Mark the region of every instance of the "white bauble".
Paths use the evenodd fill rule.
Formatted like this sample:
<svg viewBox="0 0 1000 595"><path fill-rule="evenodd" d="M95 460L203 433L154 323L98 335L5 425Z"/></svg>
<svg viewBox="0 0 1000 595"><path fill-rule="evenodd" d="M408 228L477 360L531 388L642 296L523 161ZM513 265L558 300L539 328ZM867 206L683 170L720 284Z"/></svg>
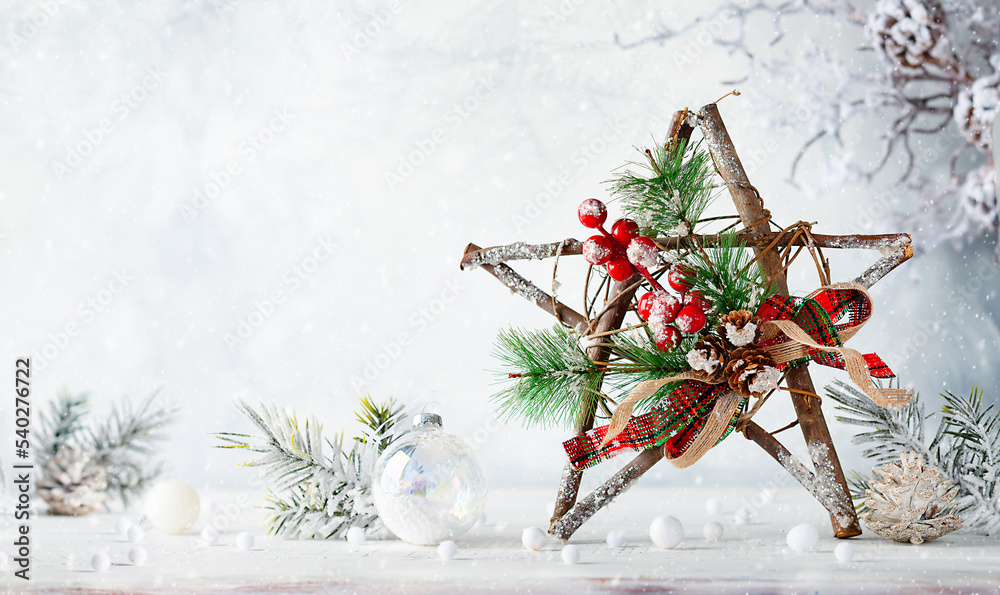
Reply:
<svg viewBox="0 0 1000 595"><path fill-rule="evenodd" d="M525 548L532 551L538 551L543 547L547 540L547 536L539 527L528 527L523 530L522 535L522 543Z"/></svg>
<svg viewBox="0 0 1000 595"><path fill-rule="evenodd" d="M179 534L185 531L197 520L200 509L200 500L197 492L189 483L178 480L161 480L150 489L145 498L144 510L146 515L153 527L162 532L170 534Z"/></svg>
<svg viewBox="0 0 1000 595"><path fill-rule="evenodd" d="M819 534L817 528L813 525L807 523L803 523L792 528L788 533L786 537L787 544L793 551L800 552L808 551L815 547L819 539Z"/></svg>
<svg viewBox="0 0 1000 595"><path fill-rule="evenodd" d="M654 519L650 526L649 532L651 540L659 547L669 549L676 547L682 541L684 534L684 529L680 520L675 517L668 515L660 515Z"/></svg>

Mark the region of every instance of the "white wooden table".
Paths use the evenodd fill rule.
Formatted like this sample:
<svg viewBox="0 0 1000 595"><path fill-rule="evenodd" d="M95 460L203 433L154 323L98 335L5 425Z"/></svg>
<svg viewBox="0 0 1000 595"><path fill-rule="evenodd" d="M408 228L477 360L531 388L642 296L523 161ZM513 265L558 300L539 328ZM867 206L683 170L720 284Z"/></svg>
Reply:
<svg viewBox="0 0 1000 595"><path fill-rule="evenodd" d="M84 518L41 517L33 523L34 557L30 587L12 576L12 563L7 564L0 587L9 592L90 593L123 592L160 593L470 593L487 592L580 593L680 591L687 593L803 592L838 593L904 592L909 593L1000 593L1000 542L994 537L954 534L921 546L891 543L868 532L852 541L856 555L851 563L836 562L826 513L799 487L783 487L768 499L760 488L636 488L587 523L571 541L580 547L581 563L569 566L560 560L560 544L551 540L541 552L527 551L519 541L524 526L546 526L552 490L498 490L490 493L485 522L458 540L458 556L450 561L438 560L435 548L414 546L396 541L369 542L356 547L343 541L289 541L266 537L257 524L257 499L245 493L219 492L206 499L208 512L186 536L167 536L149 530L143 543L150 556L145 566L131 566L126 555L132 544L114 531L118 514L100 514ZM657 549L646 533L653 516L667 513L681 518L687 531L684 542L675 550ZM786 546L785 531L803 521L818 526L821 538L814 552L793 554ZM196 536L207 521L222 526L220 543L208 548ZM707 542L703 536L703 525L712 519L723 523L726 532L721 542ZM100 574L89 567L92 554L101 550L108 552L113 566ZM245 529L256 533L256 546L248 552L235 548L235 535ZM734 512L747 501L758 509L748 524L735 523ZM623 530L626 541L622 548L609 548L603 541L610 528ZM722 499L725 513L712 518L703 503L712 496ZM12 525L6 525L0 550L11 554Z"/></svg>

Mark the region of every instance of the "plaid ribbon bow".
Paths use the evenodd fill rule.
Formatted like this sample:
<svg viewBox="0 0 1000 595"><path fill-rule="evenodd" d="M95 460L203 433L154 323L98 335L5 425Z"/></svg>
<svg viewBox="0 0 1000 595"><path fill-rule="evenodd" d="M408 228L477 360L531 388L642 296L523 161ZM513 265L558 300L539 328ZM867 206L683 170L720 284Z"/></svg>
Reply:
<svg viewBox="0 0 1000 595"><path fill-rule="evenodd" d="M763 321L760 345L770 352L781 370L808 361L849 371L853 380L881 406L892 406L909 401L909 392L899 389L879 389L872 385L869 376L880 378L894 377L893 371L875 354L861 355L842 346L871 318L872 306L870 295L859 285L837 285L822 288L808 297L772 296L758 308L757 316ZM563 446L574 468L585 469L628 450L641 450L662 446L668 458L680 457L695 440L720 396L730 390L727 384L709 384L695 380L685 380L648 413L631 418L623 431L603 445L609 426L598 427L564 442ZM736 413L718 442L729 435L740 416ZM864 368L864 383L859 376L859 368Z"/></svg>

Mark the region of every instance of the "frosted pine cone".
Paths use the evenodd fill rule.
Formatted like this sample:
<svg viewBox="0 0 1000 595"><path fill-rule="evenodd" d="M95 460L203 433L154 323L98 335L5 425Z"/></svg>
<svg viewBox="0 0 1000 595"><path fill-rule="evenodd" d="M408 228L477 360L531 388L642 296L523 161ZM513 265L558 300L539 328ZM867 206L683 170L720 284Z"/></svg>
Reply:
<svg viewBox="0 0 1000 595"><path fill-rule="evenodd" d="M912 453L900 453L900 461L888 463L874 471L883 481L872 480L866 492L867 497L861 517L869 529L886 538L901 542L919 544L936 538L962 527L962 520L956 515L950 513L959 488L943 475L939 468L924 465L922 457Z"/></svg>
<svg viewBox="0 0 1000 595"><path fill-rule="evenodd" d="M713 382L724 376L728 353L728 346L724 340L714 335L708 335L697 342L687 354L687 360L693 371L702 376L708 382Z"/></svg>
<svg viewBox="0 0 1000 595"><path fill-rule="evenodd" d="M726 365L725 372L729 387L735 392L745 397L760 398L766 393L777 388L781 375L772 357L764 350L756 346L738 348L730 354L730 360Z"/></svg>
<svg viewBox="0 0 1000 595"><path fill-rule="evenodd" d="M879 0L866 21L866 33L873 48L892 65L908 68L919 68L930 62L947 69L954 58L950 42L945 34L947 29L945 12L939 3L934 0Z"/></svg>
<svg viewBox="0 0 1000 595"><path fill-rule="evenodd" d="M103 507L108 499L106 473L105 469L94 461L92 452L63 446L56 454L48 458L42 466L43 476L37 483L36 488L39 495L49 506L49 513L57 515L85 515L96 511Z"/></svg>
<svg viewBox="0 0 1000 595"><path fill-rule="evenodd" d="M999 70L990 75L978 78L970 86L963 89L958 93L953 112L954 119L959 130L968 140L972 144L985 153L989 153L991 149L991 129L994 120L1000 110L1000 56L995 56L992 62L997 62L995 66Z"/></svg>
<svg viewBox="0 0 1000 595"><path fill-rule="evenodd" d="M728 313L720 318L720 323L717 329L718 335L726 340L731 350L755 343L760 339L760 319L751 312L746 310L736 310Z"/></svg>

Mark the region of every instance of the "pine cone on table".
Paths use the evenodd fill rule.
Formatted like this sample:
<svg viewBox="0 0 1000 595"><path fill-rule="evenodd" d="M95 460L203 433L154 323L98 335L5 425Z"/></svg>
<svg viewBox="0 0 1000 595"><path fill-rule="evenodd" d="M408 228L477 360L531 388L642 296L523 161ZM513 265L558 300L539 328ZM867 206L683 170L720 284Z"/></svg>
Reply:
<svg viewBox="0 0 1000 595"><path fill-rule="evenodd" d="M752 312L745 310L735 310L721 317L717 329L718 335L726 340L730 350L732 350L755 343L760 339L760 330L761 320Z"/></svg>
<svg viewBox="0 0 1000 595"><path fill-rule="evenodd" d="M869 529L887 539L918 544L934 539L962 527L962 519L951 512L959 489L936 467L924 465L922 457L912 452L908 454L900 453L900 460L888 463L874 471L883 481L871 480L861 517Z"/></svg>
<svg viewBox="0 0 1000 595"><path fill-rule="evenodd" d="M729 361L726 365L725 372L729 387L740 396L759 398L768 392L777 388L781 375L772 357L763 349L754 345L750 345L731 352Z"/></svg>
<svg viewBox="0 0 1000 595"><path fill-rule="evenodd" d="M687 360L693 372L702 376L705 382L713 383L724 376L729 350L727 343L720 337L710 334L696 342L687 355Z"/></svg>
<svg viewBox="0 0 1000 595"><path fill-rule="evenodd" d="M105 469L94 461L92 452L65 446L61 446L55 455L49 457L42 466L43 477L36 484L37 493L49 506L49 513L56 515L85 515L96 511L103 507L109 498Z"/></svg>

